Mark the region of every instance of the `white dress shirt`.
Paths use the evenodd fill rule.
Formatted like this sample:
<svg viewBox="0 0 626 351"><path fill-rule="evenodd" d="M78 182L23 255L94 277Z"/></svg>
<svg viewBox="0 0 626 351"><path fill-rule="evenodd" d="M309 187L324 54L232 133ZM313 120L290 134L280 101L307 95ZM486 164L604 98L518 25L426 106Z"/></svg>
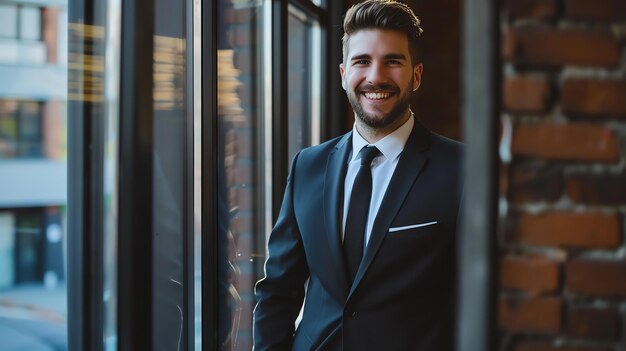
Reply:
<svg viewBox="0 0 626 351"><path fill-rule="evenodd" d="M381 154L374 158L371 165L372 175L372 194L366 228L364 244L366 247L369 240L373 224L385 193L396 167L402 151L414 126L414 118L411 112L411 117L400 127L374 144L369 144L358 132L355 124L353 128L352 147L352 152L349 158L348 166L344 186L344 192L342 238L345 232L346 219L351 195L354 182L360 167L360 150L364 147L372 145L377 147Z"/></svg>

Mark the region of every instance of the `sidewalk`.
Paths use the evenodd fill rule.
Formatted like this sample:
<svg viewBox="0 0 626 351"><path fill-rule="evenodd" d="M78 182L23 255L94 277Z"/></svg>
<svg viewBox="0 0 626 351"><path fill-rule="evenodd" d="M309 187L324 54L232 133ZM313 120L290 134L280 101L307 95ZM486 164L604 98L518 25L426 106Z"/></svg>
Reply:
<svg viewBox="0 0 626 351"><path fill-rule="evenodd" d="M67 351L67 309L66 288L64 284L54 289L47 289L42 285L28 285L0 291L0 349L4 351Z"/></svg>

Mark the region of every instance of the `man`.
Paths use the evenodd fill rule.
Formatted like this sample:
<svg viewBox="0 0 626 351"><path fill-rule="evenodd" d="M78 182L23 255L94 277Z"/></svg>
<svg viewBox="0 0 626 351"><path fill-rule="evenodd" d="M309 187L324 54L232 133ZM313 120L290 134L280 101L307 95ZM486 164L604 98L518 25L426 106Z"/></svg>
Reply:
<svg viewBox="0 0 626 351"><path fill-rule="evenodd" d="M409 106L411 92L419 89L423 68L416 49L421 31L418 19L407 5L387 0L368 0L349 9L344 20L343 59L340 69L343 86L355 113L355 125L350 133L317 146L302 150L294 159L279 217L270 237L265 277L255 287L258 300L254 316L254 350L411 350L432 351L451 350L455 293L455 237L460 198L460 144L429 132L415 120ZM295 323L304 300L302 318L296 330Z"/></svg>

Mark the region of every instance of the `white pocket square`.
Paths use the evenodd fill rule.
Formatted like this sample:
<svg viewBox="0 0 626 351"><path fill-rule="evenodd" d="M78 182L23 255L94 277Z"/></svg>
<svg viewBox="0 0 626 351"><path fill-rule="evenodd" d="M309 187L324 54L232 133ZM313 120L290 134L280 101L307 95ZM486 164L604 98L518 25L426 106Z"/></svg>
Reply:
<svg viewBox="0 0 626 351"><path fill-rule="evenodd" d="M389 229L389 233L395 232L412 229L418 228L426 226L433 225L437 223L437 221L433 221L431 222L424 223L418 224L405 226L399 227L390 227Z"/></svg>

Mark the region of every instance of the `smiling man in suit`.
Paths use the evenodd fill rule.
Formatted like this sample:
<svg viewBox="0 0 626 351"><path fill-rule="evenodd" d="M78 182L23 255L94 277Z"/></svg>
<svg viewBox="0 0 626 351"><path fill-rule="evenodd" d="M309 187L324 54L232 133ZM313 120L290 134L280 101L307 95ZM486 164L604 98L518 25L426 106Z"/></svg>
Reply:
<svg viewBox="0 0 626 351"><path fill-rule="evenodd" d="M460 199L460 144L430 132L416 120L410 108L410 94L419 88L423 69L418 52L419 39L422 33L419 20L407 5L390 0L369 0L349 8L344 21L343 60L340 69L343 87L355 113L355 123L352 132L317 146L302 150L294 159L280 214L270 237L264 278L255 286L258 300L254 315L254 350L409 350L432 351L452 350L453 340L456 261L456 228ZM304 301L302 318L296 329L295 321Z"/></svg>

